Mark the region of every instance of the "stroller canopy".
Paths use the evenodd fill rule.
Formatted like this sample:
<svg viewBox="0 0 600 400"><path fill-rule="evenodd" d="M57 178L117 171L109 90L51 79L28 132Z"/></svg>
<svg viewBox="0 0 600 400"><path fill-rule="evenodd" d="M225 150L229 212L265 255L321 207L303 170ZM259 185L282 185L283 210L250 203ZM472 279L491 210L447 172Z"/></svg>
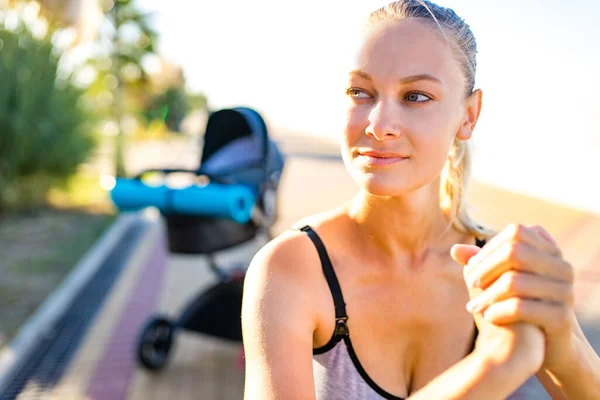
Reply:
<svg viewBox="0 0 600 400"><path fill-rule="evenodd" d="M284 159L276 144L269 138L266 125L262 117L254 110L244 107L239 107L230 109L222 109L211 114L207 122L200 166L200 172L227 179L233 182L247 185L259 196L263 193L265 186L271 178L278 181L284 165Z"/></svg>

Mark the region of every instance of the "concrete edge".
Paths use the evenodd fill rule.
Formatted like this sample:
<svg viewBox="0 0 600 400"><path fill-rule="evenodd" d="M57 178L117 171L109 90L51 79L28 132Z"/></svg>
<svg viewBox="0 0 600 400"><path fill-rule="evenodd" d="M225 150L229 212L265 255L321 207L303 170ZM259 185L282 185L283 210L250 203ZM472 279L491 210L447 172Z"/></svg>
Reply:
<svg viewBox="0 0 600 400"><path fill-rule="evenodd" d="M16 335L0 353L0 394L6 389L12 376L22 365L30 352L40 339L49 333L56 322L63 314L71 303L74 297L93 275L113 248L121 239L127 230L140 215L134 214L121 214L84 255L59 285L46 299L27 320Z"/></svg>

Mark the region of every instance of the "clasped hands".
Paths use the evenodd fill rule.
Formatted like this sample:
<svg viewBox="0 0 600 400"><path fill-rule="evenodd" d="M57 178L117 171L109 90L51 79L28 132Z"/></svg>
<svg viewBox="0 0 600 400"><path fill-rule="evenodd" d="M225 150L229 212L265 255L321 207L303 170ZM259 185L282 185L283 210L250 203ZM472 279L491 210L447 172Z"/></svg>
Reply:
<svg viewBox="0 0 600 400"><path fill-rule="evenodd" d="M575 315L573 308L574 292L573 288L574 274L572 266L564 260L556 242L549 233L539 226L525 226L512 223L494 237L481 249L475 246L461 245L453 246L451 254L455 260L464 266L464 277L472 298L466 306L467 310L475 315L480 331L486 322L499 326L523 323L535 325L542 331L545 337L545 345L542 368L550 370L560 365L561 361L570 355Z"/></svg>

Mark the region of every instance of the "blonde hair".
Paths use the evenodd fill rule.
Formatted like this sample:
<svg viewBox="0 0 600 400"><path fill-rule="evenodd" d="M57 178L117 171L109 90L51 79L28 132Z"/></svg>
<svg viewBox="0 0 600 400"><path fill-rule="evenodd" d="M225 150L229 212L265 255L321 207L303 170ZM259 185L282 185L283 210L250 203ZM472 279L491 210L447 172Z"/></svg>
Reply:
<svg viewBox="0 0 600 400"><path fill-rule="evenodd" d="M410 19L417 19L430 24L439 31L454 53L459 63L465 78L465 97L470 96L473 92L475 83L476 61L476 40L469 26L452 9L439 6L427 0L399 0L372 12L369 16L363 28L367 28L377 23L390 20L395 21ZM469 214L468 205L465 199L471 171L471 149L468 141L455 138L441 174L440 191L440 204L452 227L462 232L470 234L480 239L486 239L495 232L477 223Z"/></svg>

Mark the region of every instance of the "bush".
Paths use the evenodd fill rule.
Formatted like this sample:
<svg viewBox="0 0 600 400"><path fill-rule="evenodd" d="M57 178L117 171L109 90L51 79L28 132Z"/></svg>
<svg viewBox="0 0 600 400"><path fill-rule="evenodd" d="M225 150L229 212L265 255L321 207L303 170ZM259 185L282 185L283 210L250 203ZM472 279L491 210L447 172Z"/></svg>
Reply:
<svg viewBox="0 0 600 400"><path fill-rule="evenodd" d="M77 167L89 157L94 147L93 135L88 127L89 118L80 101L82 92L71 84L70 79L59 79L57 75L59 59L48 36L41 39L35 38L26 27L21 26L15 30L8 30L0 26L0 210L29 210L42 206L45 202L45 196L50 187L63 185L77 171Z"/></svg>

